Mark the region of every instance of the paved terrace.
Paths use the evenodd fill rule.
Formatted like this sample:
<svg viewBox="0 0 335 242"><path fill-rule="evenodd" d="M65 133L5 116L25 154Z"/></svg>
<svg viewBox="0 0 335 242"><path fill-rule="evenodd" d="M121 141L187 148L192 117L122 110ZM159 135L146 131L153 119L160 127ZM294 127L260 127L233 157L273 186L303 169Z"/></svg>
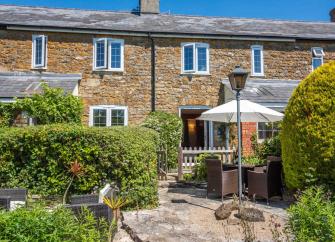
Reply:
<svg viewBox="0 0 335 242"><path fill-rule="evenodd" d="M123 225L131 232L135 241L172 242L176 242L180 241L185 242L224 241L243 241L243 230L238 220L232 215L228 220L220 221L216 220L214 213L215 209L221 205L221 201L212 198L206 199L206 190L190 186L182 186L173 181L160 182L159 193L160 204L158 208L151 210L146 210L127 212L123 212L124 218ZM273 241L271 231L270 218L273 214L275 222L280 224L280 230L283 228L287 218L287 214L285 210L289 205L281 201L272 201L268 207L265 203L257 203L255 206L264 212L265 222L260 222L252 223L256 235L257 241ZM114 241L122 241L122 242L133 241L122 229L116 237ZM232 199L228 199L223 202L230 202Z"/></svg>

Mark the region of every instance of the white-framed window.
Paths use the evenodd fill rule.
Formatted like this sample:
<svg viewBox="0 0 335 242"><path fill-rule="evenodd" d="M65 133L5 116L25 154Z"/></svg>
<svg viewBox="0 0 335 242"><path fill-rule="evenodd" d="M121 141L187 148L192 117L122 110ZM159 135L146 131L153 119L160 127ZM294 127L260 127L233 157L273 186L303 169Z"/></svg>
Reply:
<svg viewBox="0 0 335 242"><path fill-rule="evenodd" d="M272 123L258 122L257 125L257 137L259 141L262 141L266 139L272 138L278 135L279 133L279 123L277 122Z"/></svg>
<svg viewBox="0 0 335 242"><path fill-rule="evenodd" d="M95 70L124 71L124 40L119 39L105 38L95 38L93 41L94 48L93 49L93 69Z"/></svg>
<svg viewBox="0 0 335 242"><path fill-rule="evenodd" d="M90 106L89 122L89 126L103 127L118 126L127 126L128 124L128 109L126 106L108 105L98 105L94 106Z"/></svg>
<svg viewBox="0 0 335 242"><path fill-rule="evenodd" d="M312 69L313 71L319 67L319 66L323 65L324 59L323 61L324 57L324 54L325 56L323 49L324 48L317 47L313 47L311 51L312 51Z"/></svg>
<svg viewBox="0 0 335 242"><path fill-rule="evenodd" d="M252 65L252 76L264 76L264 67L263 50L263 46L259 45L253 45L252 47L251 45L252 57L252 61L251 59Z"/></svg>
<svg viewBox="0 0 335 242"><path fill-rule="evenodd" d="M47 64L47 36L43 35L33 35L32 38L32 68L46 68Z"/></svg>
<svg viewBox="0 0 335 242"><path fill-rule="evenodd" d="M189 74L187 73L194 74L209 74L209 44L203 43L182 43L182 73Z"/></svg>

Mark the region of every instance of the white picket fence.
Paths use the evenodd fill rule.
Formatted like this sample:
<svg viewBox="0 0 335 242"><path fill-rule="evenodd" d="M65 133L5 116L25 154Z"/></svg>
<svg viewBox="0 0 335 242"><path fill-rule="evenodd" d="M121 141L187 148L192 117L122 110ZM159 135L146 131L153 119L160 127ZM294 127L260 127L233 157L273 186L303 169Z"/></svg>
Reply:
<svg viewBox="0 0 335 242"><path fill-rule="evenodd" d="M211 154L215 154L219 155L221 159L224 163L228 163L232 162L234 155L235 151L234 147L233 149L225 149L225 147L180 147L179 151L178 164L178 179L182 179L183 174L192 172L192 168L198 163L197 158L200 154L206 153Z"/></svg>

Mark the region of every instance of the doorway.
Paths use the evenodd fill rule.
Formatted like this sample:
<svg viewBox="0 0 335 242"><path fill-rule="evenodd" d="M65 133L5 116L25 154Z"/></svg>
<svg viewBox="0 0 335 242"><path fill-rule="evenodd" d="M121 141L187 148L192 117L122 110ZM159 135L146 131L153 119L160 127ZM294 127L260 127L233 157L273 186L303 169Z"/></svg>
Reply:
<svg viewBox="0 0 335 242"><path fill-rule="evenodd" d="M205 111L206 111L210 108L206 106L185 106L179 108L179 113L181 118L183 122L183 134L182 147L203 147L208 146L209 134L209 122L204 121L196 119Z"/></svg>

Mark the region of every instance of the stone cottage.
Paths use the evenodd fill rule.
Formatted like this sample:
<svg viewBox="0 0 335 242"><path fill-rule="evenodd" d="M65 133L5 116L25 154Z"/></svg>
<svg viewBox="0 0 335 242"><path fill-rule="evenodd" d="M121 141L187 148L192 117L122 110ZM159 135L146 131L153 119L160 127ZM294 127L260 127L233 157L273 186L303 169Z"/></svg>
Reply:
<svg viewBox="0 0 335 242"><path fill-rule="evenodd" d="M231 100L234 96L226 77L237 64L250 71L250 78L241 97L283 112L292 91L299 82L320 65L335 58L335 23L290 21L177 15L160 13L159 0L140 0L138 9L131 12L97 11L0 5L0 102L11 102L14 97L24 97L39 91L41 79L47 82L52 86L61 87L67 91L82 97L85 107L83 123L92 126L132 125L141 123L151 111L160 110L177 114L184 120L184 133L183 146L224 146L224 124L199 121L195 119L204 111ZM260 141L277 133L276 125L261 123L243 123L243 149L245 154L250 153L250 135L255 132ZM335 11L331 11L333 21Z"/></svg>

